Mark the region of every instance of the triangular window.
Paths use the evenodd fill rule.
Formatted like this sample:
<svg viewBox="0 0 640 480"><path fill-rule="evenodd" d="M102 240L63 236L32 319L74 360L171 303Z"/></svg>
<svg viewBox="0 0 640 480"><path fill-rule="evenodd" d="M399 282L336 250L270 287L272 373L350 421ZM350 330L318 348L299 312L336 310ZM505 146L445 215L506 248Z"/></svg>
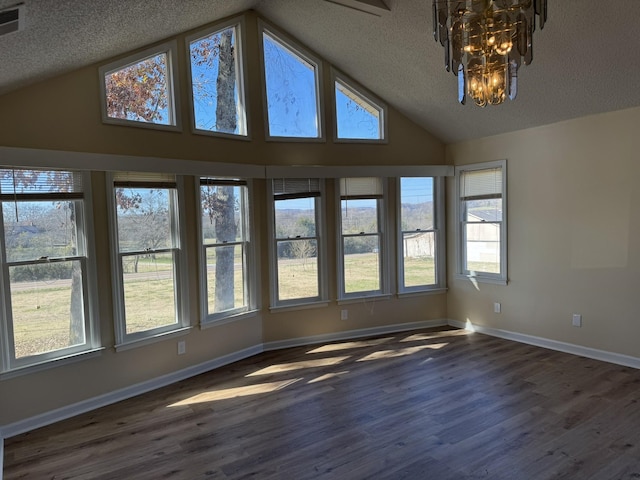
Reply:
<svg viewBox="0 0 640 480"><path fill-rule="evenodd" d="M376 141L385 140L385 121L384 108L356 89L341 78L335 77L334 82L335 90L336 140L371 140Z"/></svg>
<svg viewBox="0 0 640 480"><path fill-rule="evenodd" d="M273 33L263 28L262 33L263 61L267 118L267 137L312 138L322 139L319 93L320 62L313 59L279 38Z"/></svg>
<svg viewBox="0 0 640 480"><path fill-rule="evenodd" d="M174 127L178 125L177 119L173 84L174 74L172 59L175 55L175 42L171 42L102 67L100 71L102 80L103 106L103 121L110 123L120 123L137 122L143 125Z"/></svg>
<svg viewBox="0 0 640 480"><path fill-rule="evenodd" d="M242 72L242 51L240 39L240 22L225 27L198 33L197 35L188 40L189 44L192 104L195 131L247 136L247 125Z"/></svg>

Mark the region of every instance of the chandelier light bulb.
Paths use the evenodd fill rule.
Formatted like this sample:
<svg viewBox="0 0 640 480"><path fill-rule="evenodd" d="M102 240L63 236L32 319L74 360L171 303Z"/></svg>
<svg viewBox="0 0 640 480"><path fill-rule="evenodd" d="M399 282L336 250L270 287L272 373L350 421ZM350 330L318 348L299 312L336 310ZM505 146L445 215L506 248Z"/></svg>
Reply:
<svg viewBox="0 0 640 480"><path fill-rule="evenodd" d="M547 0L433 0L434 37L445 48L445 64L447 71L452 71L458 78L459 103L465 104L467 97L471 97L475 104L481 107L503 103L507 96L512 100L517 96L517 73L521 64L529 65L533 59L533 33L535 29L535 17L538 16L539 27L543 29L547 16Z"/></svg>

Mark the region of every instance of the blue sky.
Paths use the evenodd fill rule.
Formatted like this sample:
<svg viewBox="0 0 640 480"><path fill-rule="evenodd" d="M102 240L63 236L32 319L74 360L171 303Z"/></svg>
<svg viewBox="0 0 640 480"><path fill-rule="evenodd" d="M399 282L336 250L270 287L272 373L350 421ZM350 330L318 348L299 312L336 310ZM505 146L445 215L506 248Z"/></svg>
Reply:
<svg viewBox="0 0 640 480"><path fill-rule="evenodd" d="M269 135L274 136L315 138L319 135L316 84L316 67L281 43L266 31L262 37L264 53L266 88L269 122ZM376 139L380 137L380 124L378 116L371 112L372 106L355 90L347 85L341 80L338 89L334 84L338 132L341 138ZM216 54L211 65L197 65L192 61L192 73L195 78L205 78L211 95L205 99L195 102L195 111L198 128L211 129L215 124L215 112L216 106L215 85L218 72L218 57ZM433 180L428 178L402 178L402 203L420 203L431 201L433 196ZM302 200L298 202L279 202L282 208L309 210L309 200ZM359 206L359 201L352 200L348 203L354 208ZM208 37L220 36L220 31ZM235 46L235 33L232 41Z"/></svg>

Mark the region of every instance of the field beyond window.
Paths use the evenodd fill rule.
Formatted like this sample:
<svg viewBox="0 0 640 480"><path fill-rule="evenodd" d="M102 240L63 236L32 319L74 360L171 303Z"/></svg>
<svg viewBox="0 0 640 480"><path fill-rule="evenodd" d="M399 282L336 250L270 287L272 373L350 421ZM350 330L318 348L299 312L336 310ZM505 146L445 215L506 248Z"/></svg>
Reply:
<svg viewBox="0 0 640 480"><path fill-rule="evenodd" d="M1 358L9 361L0 366L2 370L11 369L61 357L90 348L91 324L87 286L87 243L84 210L83 175L75 172L10 169L0 169L0 195L2 210L2 245L4 249L0 258L2 269L2 309L0 319L5 325L0 327L7 335L0 336L0 349L7 352Z"/></svg>

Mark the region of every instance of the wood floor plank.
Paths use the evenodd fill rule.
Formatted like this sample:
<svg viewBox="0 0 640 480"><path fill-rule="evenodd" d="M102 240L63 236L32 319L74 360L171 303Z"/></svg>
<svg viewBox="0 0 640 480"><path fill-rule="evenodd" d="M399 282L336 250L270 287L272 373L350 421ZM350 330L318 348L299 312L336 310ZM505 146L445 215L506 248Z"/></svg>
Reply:
<svg viewBox="0 0 640 480"><path fill-rule="evenodd" d="M441 328L268 352L199 376L5 441L4 479L154 479L294 479L428 479L439 480L514 479L541 480L566 478L599 480L640 478L640 371L456 329Z"/></svg>

